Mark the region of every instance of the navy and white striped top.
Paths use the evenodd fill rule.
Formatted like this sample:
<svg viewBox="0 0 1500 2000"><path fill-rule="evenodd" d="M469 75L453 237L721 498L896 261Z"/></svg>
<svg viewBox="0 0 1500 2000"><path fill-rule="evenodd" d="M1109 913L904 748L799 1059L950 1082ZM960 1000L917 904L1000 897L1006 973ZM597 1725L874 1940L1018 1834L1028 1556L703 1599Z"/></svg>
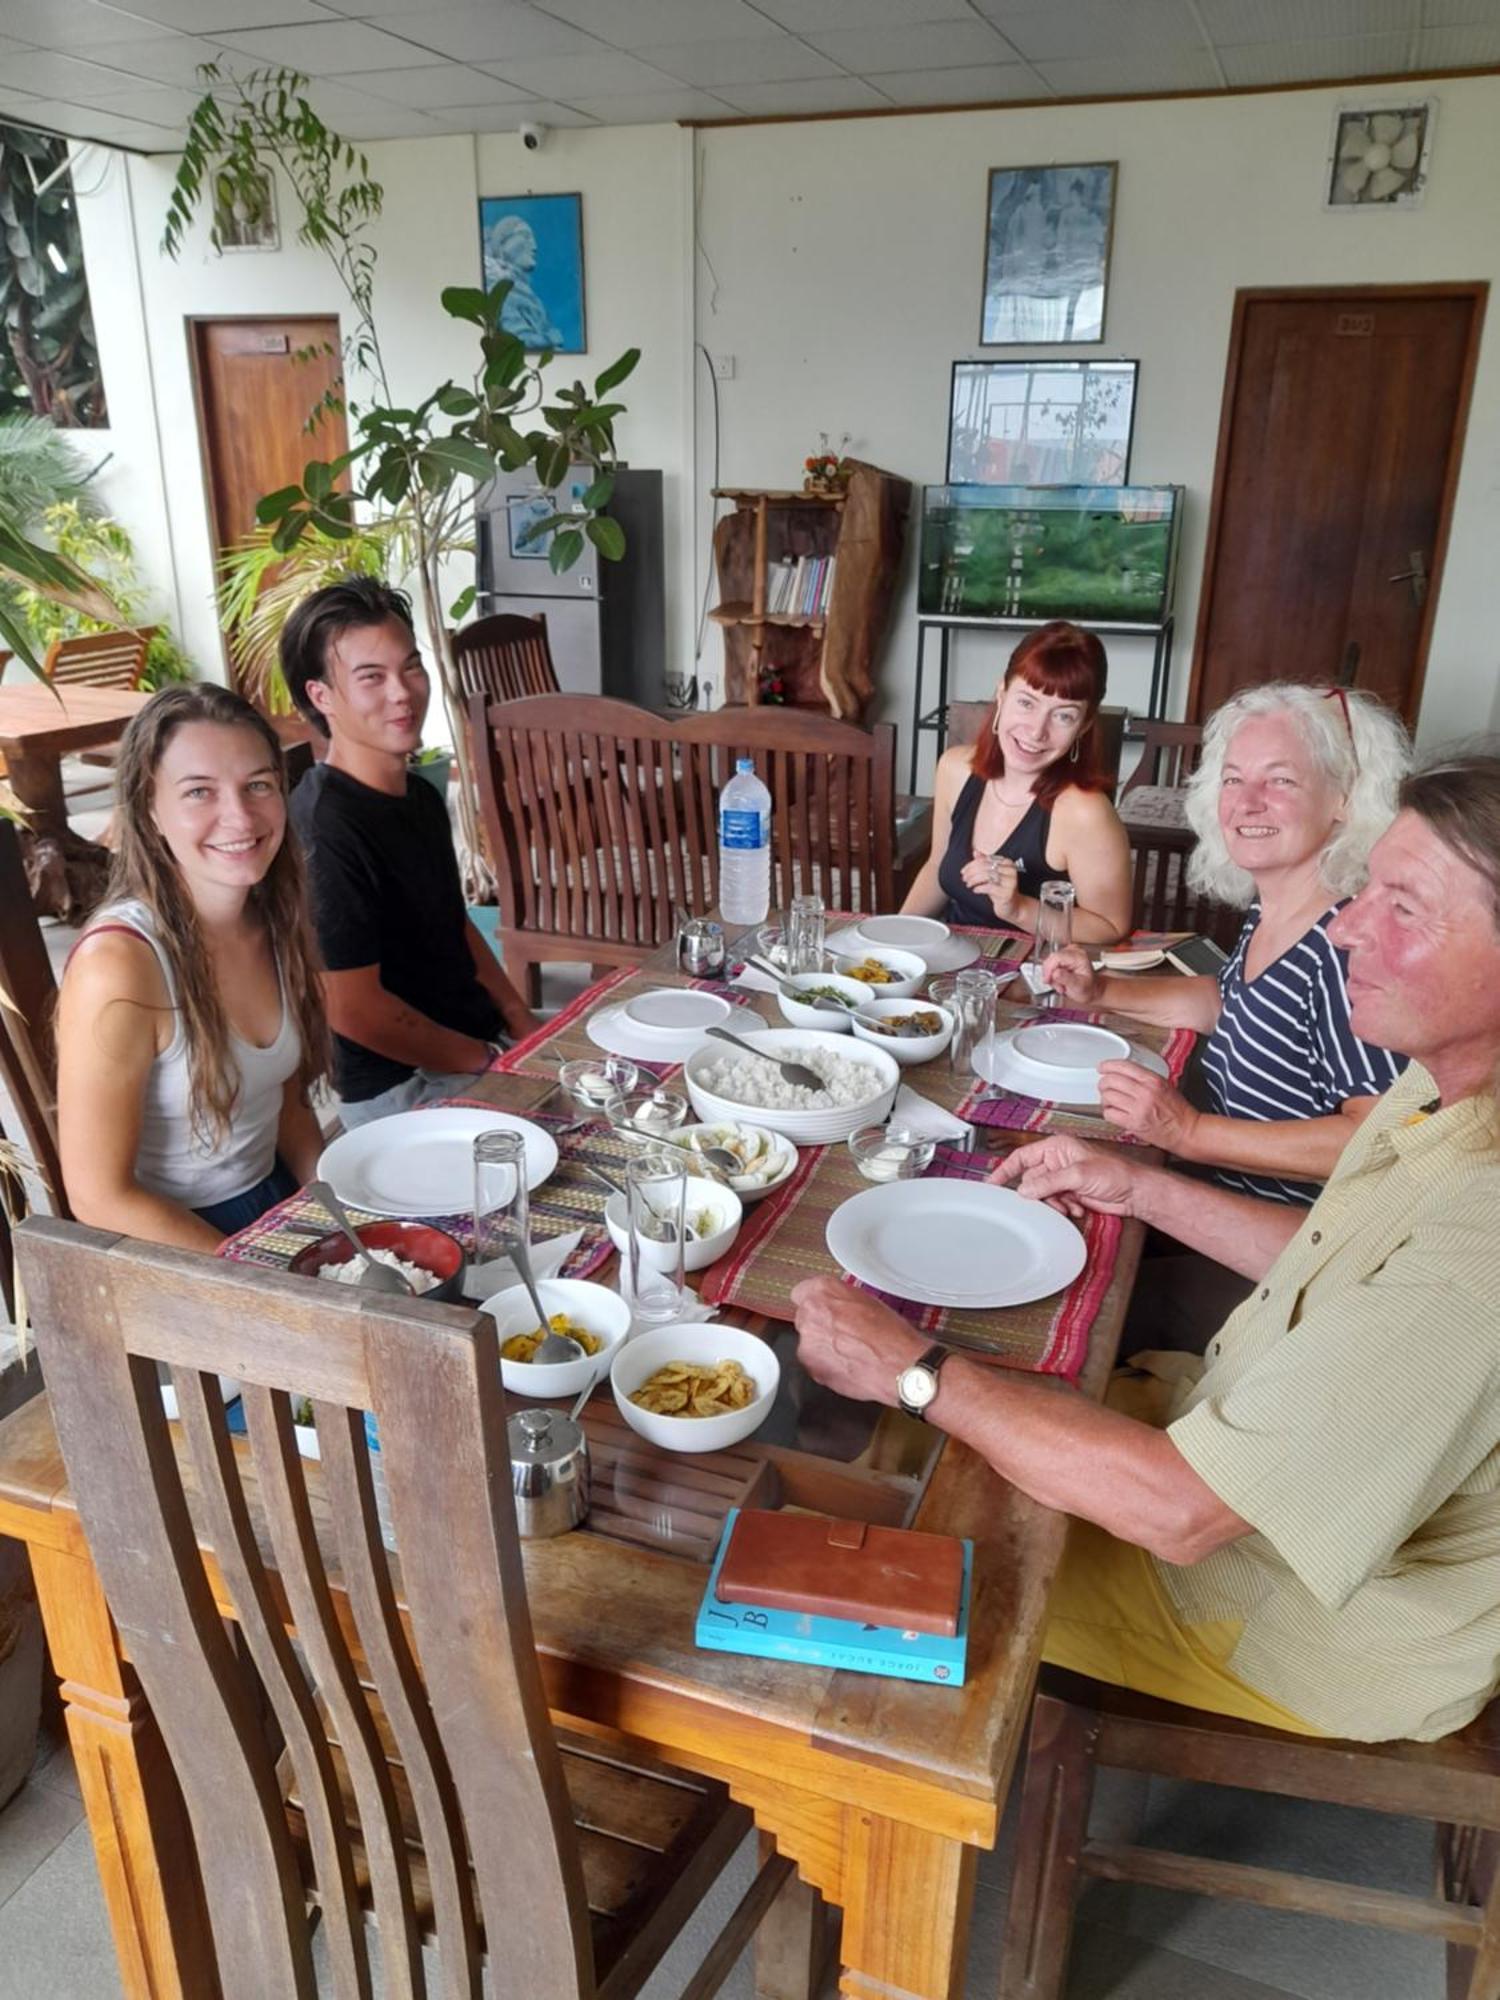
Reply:
<svg viewBox="0 0 1500 2000"><path fill-rule="evenodd" d="M1221 1013L1204 1047L1203 1064L1211 1109L1218 1114L1267 1122L1334 1115L1348 1098L1381 1095L1406 1067L1407 1057L1361 1042L1350 1029L1345 954L1328 939L1327 928L1343 904L1334 905L1291 947L1251 981L1244 976L1246 948L1259 920L1259 905L1251 907L1232 954L1220 973ZM1221 1186L1288 1203L1310 1205L1322 1191L1321 1184L1218 1168L1212 1176Z"/></svg>

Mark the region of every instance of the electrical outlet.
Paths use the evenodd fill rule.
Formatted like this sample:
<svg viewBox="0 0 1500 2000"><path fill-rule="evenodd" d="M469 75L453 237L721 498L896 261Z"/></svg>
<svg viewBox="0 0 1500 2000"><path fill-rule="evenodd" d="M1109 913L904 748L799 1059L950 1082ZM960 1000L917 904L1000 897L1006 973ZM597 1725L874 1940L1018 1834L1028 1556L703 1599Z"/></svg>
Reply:
<svg viewBox="0 0 1500 2000"><path fill-rule="evenodd" d="M735 357L731 354L716 354L711 361L715 378L721 381L732 381L735 377Z"/></svg>

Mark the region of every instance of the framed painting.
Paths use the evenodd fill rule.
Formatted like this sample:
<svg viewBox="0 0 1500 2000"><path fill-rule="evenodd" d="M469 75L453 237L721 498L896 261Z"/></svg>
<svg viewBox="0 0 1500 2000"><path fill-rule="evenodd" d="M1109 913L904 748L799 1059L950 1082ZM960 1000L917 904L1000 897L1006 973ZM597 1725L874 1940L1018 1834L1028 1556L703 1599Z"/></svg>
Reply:
<svg viewBox="0 0 1500 2000"><path fill-rule="evenodd" d="M980 345L1042 345L1100 341L1103 337L1106 290L1114 215L1117 163L992 169L989 181Z"/></svg>
<svg viewBox="0 0 1500 2000"><path fill-rule="evenodd" d="M1118 486L1128 482L1138 362L1131 361L958 361L953 364L947 479L950 484Z"/></svg>
<svg viewBox="0 0 1500 2000"><path fill-rule="evenodd" d="M482 198L479 203L481 251L484 285L491 287L504 278L512 287L501 313L501 326L521 339L529 352L581 353L586 351L581 193Z"/></svg>

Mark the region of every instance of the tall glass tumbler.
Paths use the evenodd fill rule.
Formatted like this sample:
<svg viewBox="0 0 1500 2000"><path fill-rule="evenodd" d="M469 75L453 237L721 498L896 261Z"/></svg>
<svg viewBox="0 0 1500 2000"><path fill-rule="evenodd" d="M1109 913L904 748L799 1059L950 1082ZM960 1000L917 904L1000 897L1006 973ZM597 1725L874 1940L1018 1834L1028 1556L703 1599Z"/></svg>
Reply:
<svg viewBox="0 0 1500 2000"><path fill-rule="evenodd" d="M527 1182L525 1140L523 1134L505 1129L480 1132L473 1141L475 1264L476 1268L510 1256L518 1244L524 1252L529 1244L529 1198Z"/></svg>
<svg viewBox="0 0 1500 2000"><path fill-rule="evenodd" d="M669 1324L680 1317L688 1301L685 1287L686 1193L688 1178L685 1162L657 1149L627 1162L625 1170L628 1216L628 1233L621 1288L637 1327Z"/></svg>
<svg viewBox="0 0 1500 2000"><path fill-rule="evenodd" d="M990 1036L994 1027L997 987L995 977L986 971L972 968L956 974L951 1004L955 1020L954 1032L950 1042L950 1066L954 1074L966 1074L972 1069L975 1052Z"/></svg>
<svg viewBox="0 0 1500 2000"><path fill-rule="evenodd" d="M1054 953L1072 941L1072 918L1076 895L1073 885L1066 881L1049 881L1042 884L1039 893L1033 956L1038 968ZM1058 1005L1058 994L1051 987L1040 987L1036 997L1039 1005L1048 1007Z"/></svg>
<svg viewBox="0 0 1500 2000"><path fill-rule="evenodd" d="M793 900L786 913L787 969L792 974L816 973L823 970L825 951L826 916L823 898L817 895L806 895Z"/></svg>

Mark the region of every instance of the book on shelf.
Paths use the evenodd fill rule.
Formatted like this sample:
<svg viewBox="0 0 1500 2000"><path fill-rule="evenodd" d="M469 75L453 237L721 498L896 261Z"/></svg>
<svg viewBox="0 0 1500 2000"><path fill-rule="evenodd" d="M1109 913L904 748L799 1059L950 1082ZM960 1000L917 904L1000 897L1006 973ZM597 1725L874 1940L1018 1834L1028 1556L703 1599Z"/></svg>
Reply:
<svg viewBox="0 0 1500 2000"><path fill-rule="evenodd" d="M701 1648L954 1686L964 1683L972 1581L972 1542L964 1540L962 1602L955 1635L908 1631L718 1598L717 1580L739 1513L738 1508L730 1510L697 1616L695 1638Z"/></svg>

